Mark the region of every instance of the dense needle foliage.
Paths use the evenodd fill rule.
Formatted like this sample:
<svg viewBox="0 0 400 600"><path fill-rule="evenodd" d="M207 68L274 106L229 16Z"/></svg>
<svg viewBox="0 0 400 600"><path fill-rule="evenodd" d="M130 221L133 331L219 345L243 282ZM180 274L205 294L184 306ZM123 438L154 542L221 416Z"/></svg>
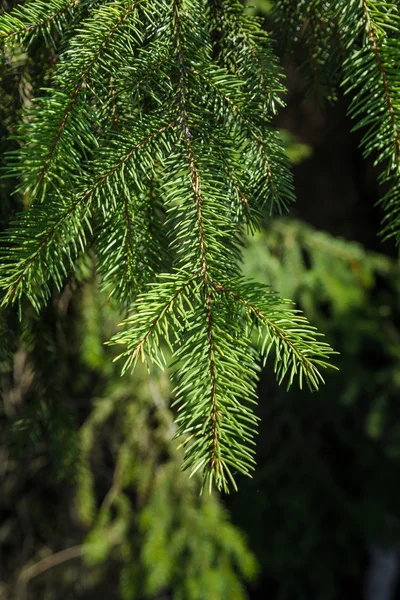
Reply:
<svg viewBox="0 0 400 600"><path fill-rule="evenodd" d="M1 0L0 149L7 167L0 182L0 295L1 461L0 540L0 598L109 598L246 599L245 583L253 579L259 562L259 586L274 598L333 600L356 578L360 585L370 542L390 548L399 538L398 329L398 266L395 261L275 214L289 210L295 197L282 133L273 127L286 94L275 51L289 61L289 88L298 80L323 111L338 98L347 105L369 164L375 161L383 198L383 235L398 240L399 1L366 0L258 0L269 20L255 20L241 2L222 0L26 0ZM279 296L294 299L340 353L323 395L293 390L288 395L264 369L259 386L259 407L255 407L259 362L270 354L278 382L306 382L315 390L331 352L299 312ZM254 464L254 435L260 417L263 433L258 443L259 468L229 500L232 517L246 531L247 541L230 519L217 493L198 495L201 483L227 491L239 473L250 474ZM295 211L326 212L322 226L332 228L328 209L345 203L346 197L309 199L299 187L303 202ZM312 160L303 166L316 190L321 189L317 147ZM308 100L305 128L318 121L316 104ZM344 234L357 237L356 220L349 219ZM336 164L347 170L345 153ZM301 66L296 77L290 69L293 62Z"/></svg>
<svg viewBox="0 0 400 600"><path fill-rule="evenodd" d="M277 380L290 386L296 376L314 389L323 381L320 369L329 365L330 348L298 312L266 287L240 277L240 265L244 231L256 229L261 211L284 211L294 199L292 180L280 138L270 123L282 101L282 79L269 39L256 19L249 16L240 2L189 0L133 0L105 2L55 0L30 2L1 16L0 33L6 62L16 47L28 48L38 36L58 52L52 80L26 112L16 138L22 146L10 156L8 170L19 179L18 191L29 197L29 208L8 228L4 239L0 277L4 306L27 296L37 310L49 299L53 284L59 289L74 270L77 259L91 248L96 252L102 284L120 303L128 303L131 312L111 342L124 345L125 370L134 367L138 359L166 366L165 349L171 352L176 388L178 435L186 449L184 468L203 473L205 481L227 491L231 483L235 488L234 471L249 475L253 467L255 417L252 411L257 377L257 352L265 360L273 350ZM396 3L355 0L348 3L276 1L275 17L282 34L296 44L303 24L302 39L310 55L311 84L330 100L339 81L355 94L350 111L360 126L370 125L363 139L366 155L373 152L385 167L380 180L390 187L383 201L388 210L387 235L397 235L399 138L396 76L399 8Z"/></svg>
<svg viewBox="0 0 400 600"><path fill-rule="evenodd" d="M125 369L133 367L140 358L164 366L164 345L170 346L175 367L178 433L187 449L183 466L193 473L201 469L207 482L227 491L235 470L248 475L253 467L253 439L256 422L250 404L254 402L257 366L254 343L265 360L273 348L278 382L286 378L289 387L295 376L317 389L331 351L300 314L268 289L240 278L240 244L245 229L256 227L261 209L282 211L293 199L292 179L280 140L269 122L281 103L282 83L268 37L238 2L166 2L158 1L93 2L31 2L2 17L2 39L7 55L16 43L28 46L34 36L61 37L61 49L52 82L30 109L17 135L23 147L10 157L9 170L20 178L19 191L29 195L30 207L7 231L1 273L4 306L26 295L37 309L49 298L52 284L60 289L79 255L94 247L103 283L120 302L129 302L131 314L112 342L124 345Z"/></svg>

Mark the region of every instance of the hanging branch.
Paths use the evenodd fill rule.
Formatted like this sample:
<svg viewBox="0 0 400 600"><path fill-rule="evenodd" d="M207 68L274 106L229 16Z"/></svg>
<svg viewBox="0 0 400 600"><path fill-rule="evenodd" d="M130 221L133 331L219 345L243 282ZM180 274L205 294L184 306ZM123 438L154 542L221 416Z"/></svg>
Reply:
<svg viewBox="0 0 400 600"><path fill-rule="evenodd" d="M258 421L251 407L256 401L258 361L274 351L276 377L279 384L287 373L289 386L297 375L316 389L323 378L319 370L328 366L329 346L317 340L315 331L302 316L262 286L239 279L244 228L257 229L263 209L283 211L294 200L292 177L278 134L270 122L281 102L282 80L268 37L238 2L220 1L210 20L210 4L204 0L99 0L68 34L55 70L53 88L44 91L20 131L21 148L13 155L8 171L22 179L19 189L31 196L31 207L13 222L2 238L0 277L3 307L26 296L37 309L50 298L54 284L59 290L74 271L76 260L89 249L96 254L101 285L123 306L130 302L130 313L110 343L122 345L123 371L134 368L139 359L163 367L170 363L175 383L176 433L185 449L183 468L203 475L203 485L226 491L236 487L236 473L250 476L254 466L254 441ZM62 7L51 1L52 9Z"/></svg>

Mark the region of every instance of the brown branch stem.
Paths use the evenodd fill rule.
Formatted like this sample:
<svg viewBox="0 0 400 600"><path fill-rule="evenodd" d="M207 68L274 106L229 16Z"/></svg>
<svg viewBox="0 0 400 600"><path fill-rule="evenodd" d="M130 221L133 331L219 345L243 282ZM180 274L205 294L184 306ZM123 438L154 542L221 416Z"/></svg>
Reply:
<svg viewBox="0 0 400 600"><path fill-rule="evenodd" d="M33 565L23 569L19 577L19 581L25 585L32 579L53 568L67 561L81 557L83 553L83 545L76 545L50 555L41 560Z"/></svg>
<svg viewBox="0 0 400 600"><path fill-rule="evenodd" d="M209 358L209 370L211 385L211 424L212 434L211 467L218 468L217 448L218 444L218 421L219 417L217 403L217 383L215 357L215 345L213 329L213 320L212 307L213 295L209 277L203 211L203 200L201 192L201 181L199 173L196 167L194 155L191 147L192 135L189 128L186 104L186 87L185 82L188 69L185 63L182 39L181 20L182 4L181 0L174 0L174 19L176 34L177 58L180 73L179 80L179 92L180 118L183 136L183 140L188 160L191 186L193 192L199 238L199 243L201 259L201 271L203 278L206 297L205 305Z"/></svg>

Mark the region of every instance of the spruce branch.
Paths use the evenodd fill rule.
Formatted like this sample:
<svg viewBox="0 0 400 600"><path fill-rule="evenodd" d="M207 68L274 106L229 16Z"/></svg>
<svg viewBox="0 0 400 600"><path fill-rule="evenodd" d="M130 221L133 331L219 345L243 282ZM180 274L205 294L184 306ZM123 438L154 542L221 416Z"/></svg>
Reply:
<svg viewBox="0 0 400 600"><path fill-rule="evenodd" d="M55 197L48 204L35 206L21 216L2 237L5 248L1 252L4 261L0 268L0 287L6 290L2 305L21 299L22 293L26 294L38 310L40 305L35 298L36 293L45 301L49 298L50 290L47 280L52 279L59 289L68 273L66 263L73 268L73 258L85 249L87 240L86 230L91 233L90 219L95 208L94 203L103 211L108 207L113 183L116 187L112 197L122 194L128 195L120 175L115 182L115 176L129 164L137 153L153 142L155 138L174 126L175 122L171 122L146 135L132 147L132 139L127 140L119 136L115 139L119 152L118 159L104 172L104 167L108 164L103 159L103 150L99 149L100 157L93 161L92 168L96 175L90 184L74 197L64 200ZM154 163L157 153L149 149L147 157L140 155L141 167L137 159L133 168L136 177L145 166L147 178L149 176L148 165ZM42 284L40 294L34 280L41 280ZM24 235L24 228L29 228L29 235ZM110 161L110 147L106 153ZM103 202L105 190L107 194L107 200ZM97 168L102 168L103 172L96 173Z"/></svg>
<svg viewBox="0 0 400 600"><path fill-rule="evenodd" d="M346 77L343 83L346 87L346 93L353 93L353 98L348 112L357 122L353 129L368 128L362 139L365 155L374 154L375 162L383 167L379 181L390 189L381 201L388 212L383 232L387 237L395 236L399 242L399 208L398 183L400 175L400 136L399 132L400 118L400 97L395 66L400 61L400 46L397 33L400 27L400 14L398 4L391 2L383 2L379 0L360 0L343 7L342 26L349 55L344 65ZM362 34L362 42L359 48L357 37Z"/></svg>
<svg viewBox="0 0 400 600"><path fill-rule="evenodd" d="M179 94L180 116L182 131L182 138L188 162L191 185L196 214L196 221L200 254L200 269L204 284L206 331L208 348L207 353L208 365L207 365L210 387L209 391L206 395L210 404L209 417L211 432L211 455L207 462L200 454L200 461L195 465L196 457L193 461L193 444L190 450L185 467L194 466L192 474L203 465L206 473L214 474L217 486L221 488L225 483L224 462L220 460L221 451L220 446L220 433L218 425L217 380L214 331L213 302L210 280L203 212L203 200L201 190L201 182L199 173L197 169L191 143L193 137L189 128L186 104L187 100L186 79L187 67L185 63L182 36L181 20L182 6L181 0L174 0L174 21L176 36L177 57L179 64ZM180 434L187 433L189 429L186 418L183 427L179 430ZM225 470L229 472L225 464Z"/></svg>
<svg viewBox="0 0 400 600"><path fill-rule="evenodd" d="M265 363L272 348L276 350L275 370L278 376L278 382L281 384L291 364L292 367L287 386L288 390L292 384L294 376L298 374L300 387L302 386L303 375L311 389L318 389L320 383L324 381L319 369L330 366L328 360L333 351L328 344L317 340L316 336L320 335L297 310L289 307L290 302L280 300L276 295L262 287L239 280L230 282L236 290L228 289L222 284L215 283L214 288L219 292L230 296L245 307L252 316L256 317L258 324L265 327L265 338L259 329L259 338L262 342L261 351ZM287 357L282 360L282 354L287 353ZM251 300L245 296L250 293Z"/></svg>
<svg viewBox="0 0 400 600"><path fill-rule="evenodd" d="M122 324L126 330L117 334L111 339L110 344L123 344L128 348L114 359L125 358L123 373L130 369L134 369L139 358L144 362L148 358L163 369L166 363L160 340L164 340L171 348L173 336L179 340L179 333L185 325L187 318L186 304L190 303L187 293L198 277L198 273L191 274L181 272L177 274L161 274L156 282L147 285L147 291L138 297L132 308L132 314Z"/></svg>
<svg viewBox="0 0 400 600"><path fill-rule="evenodd" d="M95 179L87 193L93 193L109 185L114 178L117 184L123 184L123 174L125 169L130 167L133 162L132 176L136 181L138 188L142 188L138 175L141 171L146 173L148 179L152 174L150 167L157 159L162 160L163 151L159 151L158 146L154 145L155 140L162 138L163 134L175 128L177 123L173 120L162 124L158 121L152 120L148 124L144 119L135 132L136 142L132 144L132 136L127 137L124 133L115 132L109 136L106 142L100 146L88 168L94 175L89 175L89 179ZM155 129L149 132L149 126L156 125ZM105 164L109 167L104 171ZM167 145L167 139L163 142ZM141 168L140 162L144 163Z"/></svg>
<svg viewBox="0 0 400 600"><path fill-rule="evenodd" d="M229 179L232 183L233 188L242 203L243 211L246 215L250 215L250 201L248 198L246 193L241 185L238 180L238 175L230 166L227 160L220 149L218 143L215 143L218 155L222 162L226 173Z"/></svg>
<svg viewBox="0 0 400 600"><path fill-rule="evenodd" d="M301 69L304 77L304 85L308 93L312 93L320 105L327 101L335 101L337 97L344 51L341 36L341 31L339 23L341 9L335 1L311 0L307 2L295 2L291 0L275 0L273 8L273 19L275 23L275 34L283 51L293 53L298 44L303 50Z"/></svg>
<svg viewBox="0 0 400 600"><path fill-rule="evenodd" d="M279 107L284 105L280 95L284 93L285 89L282 83L283 77L277 65L276 59L272 51L268 34L260 26L260 21L246 14L241 3L236 0L224 0L211 3L210 15L219 34L219 39L217 59L232 72L239 76L251 98L253 108L264 109L266 114L270 116L276 113Z"/></svg>
<svg viewBox="0 0 400 600"><path fill-rule="evenodd" d="M317 340L315 329L295 310L261 285L239 279L229 281L230 286L212 281L205 289L203 273L197 272L182 282L177 274L173 280L162 279L150 287L148 293L135 303L133 316L124 323L125 331L116 335L112 342L125 344L128 348L122 355L126 360L124 370L135 365L139 357L144 361L148 355L157 365L165 367L165 356L160 350L160 335L172 350L174 378L177 382L175 393L178 410L176 421L178 428L176 436L184 438L182 444L185 449L183 468L191 469L192 475L200 470L203 474L203 486L215 483L220 490L228 491L230 485L236 488L235 471L249 476L254 466L252 445L257 420L250 408L256 397L254 388L256 381L256 354L251 342L253 330L257 335L257 345L264 361L275 347L275 369L279 384L288 374L288 388L297 375L301 387L304 378L312 389L317 389L323 380L320 370L329 366L329 361L332 351L328 344Z"/></svg>
<svg viewBox="0 0 400 600"><path fill-rule="evenodd" d="M249 476L254 466L254 437L257 420L249 406L256 401L255 389L256 371L252 349L240 335L240 321L228 320L224 305L211 291L206 298L206 307L199 305L188 319L187 334L182 345L174 352L177 383L175 391L178 413L176 420L178 426L177 437L184 436L182 445L185 449L184 469L190 469L192 475L201 470L203 477L203 486L216 484L217 488L227 492L232 485L236 490L235 472Z"/></svg>
<svg viewBox="0 0 400 600"><path fill-rule="evenodd" d="M38 32L42 34L46 42L52 43L52 39L51 30L61 33L68 20L69 13L79 6L80 0L36 0L29 2L22 6L16 6L11 12L0 15L0 41L4 47L13 45L17 43L26 47Z"/></svg>
<svg viewBox="0 0 400 600"><path fill-rule="evenodd" d="M163 272L169 263L168 244L162 224L163 207L158 196L150 193L146 200L130 192L125 194L121 203L114 207L109 207L104 217L98 219L99 223L94 232L94 246L99 259L98 269L101 279L101 287L109 292L109 298L116 297L120 303L131 303L140 289L158 273ZM154 248L154 238L161 245Z"/></svg>
<svg viewBox="0 0 400 600"><path fill-rule="evenodd" d="M367 0L363 0L362 4L362 8L365 19L365 24L366 30L376 61L380 74L387 107L390 117L392 127L394 150L394 154L396 158L396 166L398 166L400 158L400 136L398 124L399 115L396 114L395 99L392 95L389 80L389 76L386 72L384 63L385 47L382 48L383 54L382 56L378 43L378 33L379 21L374 22L370 12L375 8ZM398 9L395 15L394 11L398 8L394 5L388 7L386 2L386 8L389 8L389 14L393 11L390 16L391 20L397 16L397 24L400 24L400 14ZM386 23L390 31L392 24ZM397 34L397 29L394 30ZM400 57L400 49L399 54Z"/></svg>
<svg viewBox="0 0 400 600"><path fill-rule="evenodd" d="M250 406L255 402L259 352L265 359L273 347L278 383L288 374L289 386L296 374L316 389L322 378L318 369L328 367L329 346L317 340L315 330L290 307L261 286L239 279L243 228L257 229L262 207L284 209L293 199L293 180L278 136L270 121L281 103L282 80L268 39L257 21L246 15L240 2L193 0L100 0L69 29L55 72L53 86L36 102L19 134L23 145L10 162L9 171L23 180L19 189L30 193L31 207L16 219L2 238L0 288L4 291L3 306L27 296L37 309L49 298L54 284L59 289L72 271L78 256L90 249L96 256L101 285L121 303L130 303L130 313L110 343L122 345L123 373L141 360L164 368L170 361L175 385L177 436L182 436L185 451L183 468L202 473L203 483L228 492L238 473L249 476L254 466L254 438L257 420Z"/></svg>
<svg viewBox="0 0 400 600"><path fill-rule="evenodd" d="M259 125L246 115L251 111L251 107L246 102L246 96L237 94L237 81L235 88L232 84L229 88L236 92L235 97L227 94L226 81L228 76L224 75L224 85L220 86L217 79L213 73L201 72L193 68L190 71L204 81L229 108L235 114L231 120L234 127L241 126L249 137L253 140L259 155L255 160L262 161L263 170L267 177L268 189L263 189L263 204L270 198L270 214L273 214L275 207L280 214L284 210L288 210L288 204L294 201L293 186L291 175L286 169L286 161L284 157L283 147L278 137L269 129L264 126L264 136ZM217 74L221 79L221 73ZM268 136L270 141L268 145Z"/></svg>
<svg viewBox="0 0 400 600"><path fill-rule="evenodd" d="M116 57L118 49L115 36L134 15L139 1L126 0L112 3L97 9L94 14L83 22L84 29L78 33L61 57L55 77L55 83L61 87L56 91L50 91L50 95L40 100L29 110L27 123L20 127L18 138L26 147L17 153L18 160L13 164L13 176L22 176L24 180L19 189L32 194L42 201L48 185L57 181L57 174L62 173L63 178L71 177L85 158L84 149L89 152L96 146L92 130L97 117L89 107L87 96L89 90L93 85L93 80L108 72L111 47L111 56ZM138 44L141 39L134 21L129 26L129 36ZM100 87L104 94L104 85L100 83ZM103 56L108 48L106 61Z"/></svg>
<svg viewBox="0 0 400 600"><path fill-rule="evenodd" d="M21 300L24 293L39 312L42 303L47 301L52 291L48 282L50 278L59 290L68 274L68 268L74 269L74 259L85 249L87 241L87 231L91 232L89 195L82 195L77 199L73 199L68 202L61 200L54 200L51 205L37 206L21 214L18 220L11 223L7 234L2 235L4 245L0 252L2 259L0 270L0 288L5 290L2 306Z"/></svg>

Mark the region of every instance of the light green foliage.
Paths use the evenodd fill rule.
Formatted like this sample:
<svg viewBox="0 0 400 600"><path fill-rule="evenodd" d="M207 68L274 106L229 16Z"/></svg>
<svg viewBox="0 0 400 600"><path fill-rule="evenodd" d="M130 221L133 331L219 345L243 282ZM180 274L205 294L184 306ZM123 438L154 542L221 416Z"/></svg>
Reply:
<svg viewBox="0 0 400 600"><path fill-rule="evenodd" d="M273 5L272 1L270 0L247 0L248 7L247 10L251 13L249 14L257 13L255 12L260 13L264 15L268 15L272 9Z"/></svg>
<svg viewBox="0 0 400 600"><path fill-rule="evenodd" d="M43 1L29 2L24 6L17 6L11 14L6 13L2 16L2 20L0 30L0 40L4 47L8 47L12 48L17 44L23 44L27 46L37 34L43 36L45 42L52 46L54 38L54 32L62 34L63 29L70 16L80 3L79 0L53 0L50 2Z"/></svg>
<svg viewBox="0 0 400 600"><path fill-rule="evenodd" d="M0 18L4 41L28 47L33 37L64 32L51 88L45 89L26 114L16 137L22 147L9 157L9 171L20 179L18 190L30 197L30 206L6 231L1 252L0 285L4 292L3 306L27 297L37 310L49 299L53 285L60 290L89 248L96 253L103 286L119 301L130 304L130 315L112 342L124 345L125 370L135 365L138 358L164 366L163 343L170 346L176 390L178 433L186 450L183 468L203 472L203 482L228 491L236 472L249 475L254 465L253 439L256 423L252 410L257 378L257 354L265 358L273 351L277 380L291 385L295 376L315 389L323 379L319 369L327 367L331 350L302 316L267 288L239 278L244 230L257 228L261 210L283 212L294 199L291 173L279 133L270 124L282 102L283 82L267 35L238 1L172 0L118 0L70 5L52 0L45 5L32 2Z"/></svg>
<svg viewBox="0 0 400 600"><path fill-rule="evenodd" d="M281 290L286 296L296 298L309 316L320 318L318 305L328 302L335 316L339 317L350 310L365 306L369 302L367 292L374 284L377 275L389 280L395 279L397 273L395 263L383 254L368 252L359 244L336 238L328 234L314 229L305 223L293 219L281 218L273 221L265 230L250 238L244 255L245 273L251 277L257 274L261 280L271 282L274 287Z"/></svg>
<svg viewBox="0 0 400 600"><path fill-rule="evenodd" d="M285 129L280 129L280 135L285 147L286 152L289 159L292 164L296 165L301 163L312 155L313 152L312 147L298 140L292 133Z"/></svg>
<svg viewBox="0 0 400 600"><path fill-rule="evenodd" d="M84 556L88 564L96 566L113 557L119 557L125 564L121 574L121 597L127 599L141 597L151 597L168 589L173 589L173 598L200 600L206 596L224 599L231 589L234 598L243 599L247 596L240 580L252 578L255 573L255 560L246 547L242 536L229 522L224 511L215 497L198 497L198 485L179 470L182 459L181 453L174 450L170 432L174 430L170 411L161 396L167 391L153 378L149 390L141 399L133 399L130 388L133 382L128 379L111 391L109 396L98 400L88 421L82 428L82 438L87 459L96 448L95 444L100 438L100 432L110 417L115 421L115 428L110 433L116 460L113 485L105 497L98 512L93 509L94 491L87 477L87 470L83 472L82 483L78 488L77 506L84 522L88 523L88 510L93 524L84 546ZM134 379L146 390L146 377ZM135 489L135 501L130 497Z"/></svg>

